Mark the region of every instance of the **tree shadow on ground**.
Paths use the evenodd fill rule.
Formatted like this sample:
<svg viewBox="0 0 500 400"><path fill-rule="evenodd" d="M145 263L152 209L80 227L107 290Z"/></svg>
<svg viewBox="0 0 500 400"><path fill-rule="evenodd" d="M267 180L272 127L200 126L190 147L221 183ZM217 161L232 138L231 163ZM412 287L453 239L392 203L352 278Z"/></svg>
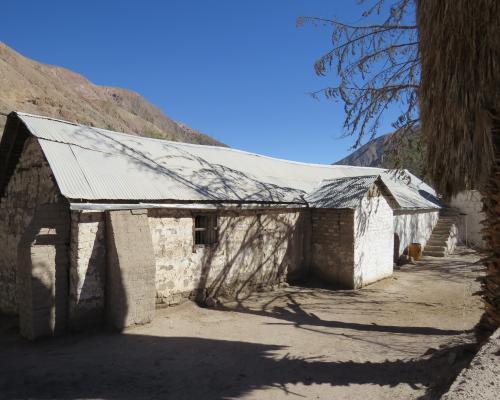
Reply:
<svg viewBox="0 0 500 400"><path fill-rule="evenodd" d="M418 272L422 271L428 273L430 272L436 279L445 280L452 282L464 282L471 281L478 277L480 272L485 268L482 260L474 261L469 261L459 258L453 258L454 254L445 258L425 258L415 263L414 265L408 264L401 268L401 272Z"/></svg>
<svg viewBox="0 0 500 400"><path fill-rule="evenodd" d="M265 305L259 309L254 309L244 306L240 301L236 307L221 307L218 309L229 311L233 311L278 319L292 323L296 327L301 328L307 326L314 326L328 328L332 328L347 329L359 331L404 334L427 335L459 335L465 332L461 330L442 329L430 327L414 327L372 324L366 324L322 319L312 312L307 312L299 302L294 298L293 294L289 293L285 295L286 306L275 306L269 309ZM271 299L267 304L273 303Z"/></svg>
<svg viewBox="0 0 500 400"><path fill-rule="evenodd" d="M392 387L402 384L408 385L414 390L425 393L426 398L435 398L449 386L451 375L455 376L470 358L470 349L464 345L412 359L371 363L350 361L334 362L316 358L311 359L291 357L287 352L287 347L278 345L188 337L163 337L126 334L97 333L92 335L81 335L31 343L21 341L5 346L5 340L0 342L2 361L0 365L0 398L65 399L99 398L106 399L231 399L260 389L273 388L302 397L306 396L294 392L294 384L310 385L325 384L334 387L362 384ZM448 363L451 350L454 354L454 364Z"/></svg>

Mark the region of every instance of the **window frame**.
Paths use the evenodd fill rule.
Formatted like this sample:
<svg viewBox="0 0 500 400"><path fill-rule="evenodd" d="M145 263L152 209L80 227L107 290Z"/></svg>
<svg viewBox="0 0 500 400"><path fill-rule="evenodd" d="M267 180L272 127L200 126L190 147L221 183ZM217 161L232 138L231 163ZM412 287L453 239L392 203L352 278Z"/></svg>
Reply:
<svg viewBox="0 0 500 400"><path fill-rule="evenodd" d="M218 213L211 213L203 212L201 213L192 213L193 223L193 250L196 250L198 248L202 248L214 246L218 244ZM206 227L197 227L197 217L202 217L207 218ZM205 232L206 238L202 243L197 243L197 232Z"/></svg>

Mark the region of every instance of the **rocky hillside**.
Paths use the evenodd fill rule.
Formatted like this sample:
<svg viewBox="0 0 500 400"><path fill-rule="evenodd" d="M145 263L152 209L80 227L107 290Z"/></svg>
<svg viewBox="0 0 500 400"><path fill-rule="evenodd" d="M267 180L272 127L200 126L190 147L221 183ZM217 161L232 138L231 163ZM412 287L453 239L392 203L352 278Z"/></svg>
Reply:
<svg viewBox="0 0 500 400"><path fill-rule="evenodd" d="M64 68L39 63L27 58L0 42L0 113L8 113L15 110L53 117L98 127L135 134L185 142L213 145L224 145L211 137L194 130L169 118L160 110L138 94L128 90L113 87L97 86L81 75ZM3 131L5 117L0 115L0 136Z"/></svg>
<svg viewBox="0 0 500 400"><path fill-rule="evenodd" d="M375 138L359 148L348 156L334 163L338 165L348 165L374 167L393 168L406 168L416 175L422 178L426 177L425 162L426 147L421 135L417 131L406 136L397 143L393 143L391 133Z"/></svg>
<svg viewBox="0 0 500 400"><path fill-rule="evenodd" d="M390 133L382 136L375 138L358 149L346 157L334 163L338 165L348 165L372 167L382 167L386 145L390 137Z"/></svg>

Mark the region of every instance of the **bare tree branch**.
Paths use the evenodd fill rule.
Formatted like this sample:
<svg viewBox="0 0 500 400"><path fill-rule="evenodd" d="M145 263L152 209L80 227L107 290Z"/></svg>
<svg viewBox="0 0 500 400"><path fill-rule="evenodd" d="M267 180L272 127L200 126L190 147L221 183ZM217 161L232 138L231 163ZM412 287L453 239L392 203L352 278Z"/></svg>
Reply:
<svg viewBox="0 0 500 400"><path fill-rule="evenodd" d="M387 110L395 104L402 109L401 114L391 123L399 136L413 131L418 125L419 114L417 96L420 80L420 59L418 45L418 33L416 29L413 0L377 0L363 12L363 18L376 14L387 13L381 24L353 25L334 19L307 16L299 18L298 25L311 24L315 25L322 24L331 26L332 49L320 57L314 64L316 75L325 76L335 70L338 83L309 93L315 98L323 97L343 102L346 117L344 121L345 135L352 135L356 138L354 147L361 145L365 138L372 138L378 133L378 129Z"/></svg>

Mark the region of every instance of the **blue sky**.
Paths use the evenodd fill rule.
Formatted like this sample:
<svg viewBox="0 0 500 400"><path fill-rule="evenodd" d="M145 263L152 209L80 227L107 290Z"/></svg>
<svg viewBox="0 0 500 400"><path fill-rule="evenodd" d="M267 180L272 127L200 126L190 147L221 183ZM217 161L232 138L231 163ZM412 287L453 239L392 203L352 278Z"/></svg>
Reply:
<svg viewBox="0 0 500 400"><path fill-rule="evenodd" d="M31 1L15 0L2 5L2 22L0 26L0 40L25 55L38 61L66 67L82 74L96 84L122 87L136 91L163 110L170 117L211 135L233 147L277 157L309 162L330 163L348 154L354 138L340 139L344 116L342 104L324 100L314 100L307 93L333 83L335 76L317 77L312 69L315 59L330 48L330 31L324 27L296 27L296 18L300 16L336 17L351 23L359 22L362 11L356 0L217 0L67 1ZM380 130L380 134L390 131L390 120L388 116Z"/></svg>

